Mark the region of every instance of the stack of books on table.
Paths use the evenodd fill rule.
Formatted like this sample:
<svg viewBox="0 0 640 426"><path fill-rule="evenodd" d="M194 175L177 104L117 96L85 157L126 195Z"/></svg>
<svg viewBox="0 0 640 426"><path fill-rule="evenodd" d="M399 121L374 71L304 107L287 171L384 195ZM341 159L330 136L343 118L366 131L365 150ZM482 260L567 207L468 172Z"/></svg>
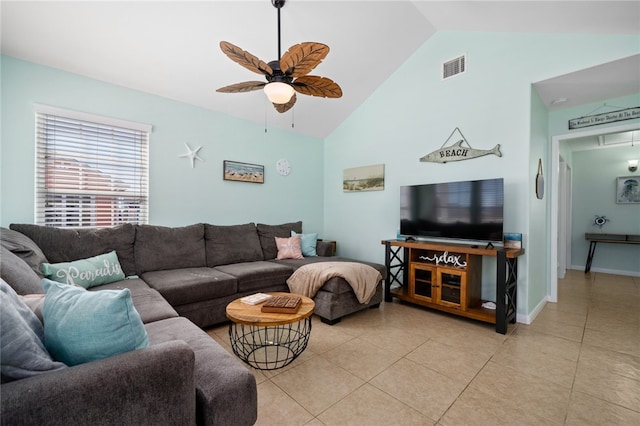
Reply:
<svg viewBox="0 0 640 426"><path fill-rule="evenodd" d="M271 298L272 296L268 294L262 293L256 293L251 295L243 297L239 300L243 303L251 305L256 305L265 301Z"/></svg>

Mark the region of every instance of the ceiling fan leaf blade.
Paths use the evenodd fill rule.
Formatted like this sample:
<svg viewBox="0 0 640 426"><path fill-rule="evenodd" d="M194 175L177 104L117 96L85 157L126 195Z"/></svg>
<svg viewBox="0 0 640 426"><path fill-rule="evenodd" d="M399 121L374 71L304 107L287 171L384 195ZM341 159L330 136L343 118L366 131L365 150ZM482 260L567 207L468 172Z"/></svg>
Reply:
<svg viewBox="0 0 640 426"><path fill-rule="evenodd" d="M290 100L290 101L285 104L273 104L277 112L282 113L286 112L292 108L296 102L297 98L295 94L296 93L294 93Z"/></svg>
<svg viewBox="0 0 640 426"><path fill-rule="evenodd" d="M288 51L283 54L280 63L281 70L285 73L293 77L300 77L305 75L312 71L326 57L330 50L328 46L324 44L315 42L304 42L290 47Z"/></svg>
<svg viewBox="0 0 640 426"><path fill-rule="evenodd" d="M292 85L297 92L307 95L330 98L340 98L342 95L342 91L339 85L329 78L316 76L303 76L293 81Z"/></svg>
<svg viewBox="0 0 640 426"><path fill-rule="evenodd" d="M215 91L225 93L240 93L253 91L262 89L265 86L266 82L254 81L246 81L248 82L243 82L230 85L220 88Z"/></svg>
<svg viewBox="0 0 640 426"><path fill-rule="evenodd" d="M252 54L233 44L225 41L220 41L220 49L232 60L247 69L258 74L269 75L269 76L273 74L273 70L269 65Z"/></svg>

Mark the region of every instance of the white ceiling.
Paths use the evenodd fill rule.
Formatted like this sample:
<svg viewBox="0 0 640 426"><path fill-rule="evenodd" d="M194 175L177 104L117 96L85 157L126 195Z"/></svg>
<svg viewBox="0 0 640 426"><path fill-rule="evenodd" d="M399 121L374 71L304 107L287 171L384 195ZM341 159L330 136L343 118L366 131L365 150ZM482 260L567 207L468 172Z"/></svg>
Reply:
<svg viewBox="0 0 640 426"><path fill-rule="evenodd" d="M166 1L112 2L2 1L1 5L1 52L7 55L224 113L258 123L288 129L294 119L296 132L322 138L327 136L361 104L420 46L438 30L612 34L640 34L640 5L639 1L351 1L288 0L282 10L282 50L302 41L322 42L331 46L331 52L311 74L330 77L341 85L344 95L339 99L325 99L300 95L293 114L277 114L260 91L240 94L216 93L215 89L233 83L261 78L228 59L219 49L218 42L224 39L245 49L267 62L277 58L277 12L269 0L237 1ZM590 73L588 84L565 84L581 78L582 74L571 75L568 80L542 82L536 87L547 104L559 97L566 97L573 102L597 102L639 87L640 68L637 57L634 61L610 65L623 71L597 70ZM622 86L607 78L612 72L633 77ZM557 107L571 107L569 102Z"/></svg>
<svg viewBox="0 0 640 426"><path fill-rule="evenodd" d="M535 83L534 87L549 110L552 111L623 96L640 93L640 55L634 55L616 61L603 64ZM640 26L640 15L637 22Z"/></svg>

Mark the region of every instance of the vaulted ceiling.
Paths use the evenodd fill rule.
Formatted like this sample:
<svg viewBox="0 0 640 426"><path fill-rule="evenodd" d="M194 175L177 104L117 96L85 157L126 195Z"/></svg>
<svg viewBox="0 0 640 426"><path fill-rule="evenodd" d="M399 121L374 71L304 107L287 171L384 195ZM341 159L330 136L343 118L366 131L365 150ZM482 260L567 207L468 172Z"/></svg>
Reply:
<svg viewBox="0 0 640 426"><path fill-rule="evenodd" d="M261 91L239 94L216 93L215 89L233 83L261 78L229 60L217 46L221 40L232 42L267 62L277 58L277 12L270 0L236 1L57 2L1 1L1 49L4 54L220 112L261 124L291 129L292 115L275 113ZM321 138L326 137L360 105L420 46L436 32L444 30L611 34L640 34L640 1L349 1L287 0L281 11L283 52L291 45L305 41L318 41L330 46L331 52L312 74L330 77L342 86L344 94L339 100L299 96L295 109L295 131ZM582 102L597 102L602 94L574 85L565 85L563 93L551 89L544 93L545 102L558 97L574 98L570 90L580 90ZM631 86L639 87L637 72ZM605 79L596 72L591 78Z"/></svg>

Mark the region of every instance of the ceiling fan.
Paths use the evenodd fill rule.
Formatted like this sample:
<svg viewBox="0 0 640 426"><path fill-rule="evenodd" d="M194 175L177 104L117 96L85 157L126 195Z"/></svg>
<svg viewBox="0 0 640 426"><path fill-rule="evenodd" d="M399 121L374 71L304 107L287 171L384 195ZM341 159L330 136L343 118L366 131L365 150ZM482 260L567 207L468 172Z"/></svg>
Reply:
<svg viewBox="0 0 640 426"><path fill-rule="evenodd" d="M226 41L220 41L220 48L230 59L251 71L265 76L267 82L259 81L248 81L234 84L217 89L217 92L228 93L240 93L263 89L277 111L283 113L291 109L297 100L295 92L318 97L339 98L343 95L339 85L329 78L316 76L308 75L327 55L330 49L327 45L315 42L304 42L290 47L288 51L281 55L280 27L280 10L287 0L271 0L272 5L277 9L278 21L278 59L270 62L266 63L250 53Z"/></svg>

